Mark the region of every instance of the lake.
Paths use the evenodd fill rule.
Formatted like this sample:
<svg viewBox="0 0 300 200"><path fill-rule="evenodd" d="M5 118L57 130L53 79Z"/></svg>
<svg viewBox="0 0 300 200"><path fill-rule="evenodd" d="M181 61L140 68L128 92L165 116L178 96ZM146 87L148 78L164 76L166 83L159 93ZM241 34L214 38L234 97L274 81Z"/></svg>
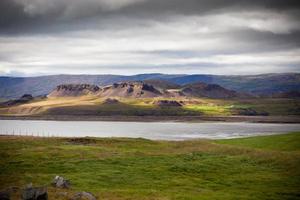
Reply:
<svg viewBox="0 0 300 200"><path fill-rule="evenodd" d="M125 122L103 121L67 121L17 120L0 120L0 134L13 135L30 135L39 136L78 137L90 136L95 137L118 137L143 138L157 140L183 140L201 138L213 139L232 138L283 133L294 131L300 131L300 124L276 124L268 123L224 122L201 122L197 123L181 122Z"/></svg>

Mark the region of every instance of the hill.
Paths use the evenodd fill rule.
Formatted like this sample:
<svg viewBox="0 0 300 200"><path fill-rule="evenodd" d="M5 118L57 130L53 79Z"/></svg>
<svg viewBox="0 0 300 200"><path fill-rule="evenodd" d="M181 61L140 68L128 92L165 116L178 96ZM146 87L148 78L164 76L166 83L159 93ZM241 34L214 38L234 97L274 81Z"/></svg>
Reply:
<svg viewBox="0 0 300 200"><path fill-rule="evenodd" d="M31 94L34 96L45 95L51 92L57 85L66 84L79 84L83 83L102 86L109 85L117 82L134 81L150 81L150 84L156 86L153 80L160 81L167 81L163 87L161 82L160 84L163 89L169 88L170 84L174 85L184 85L199 82L210 84L217 84L225 88L239 92L244 92L259 95L270 95L275 93L279 93L293 91L300 91L300 73L288 73L284 74L268 74L244 76L230 76L208 75L180 75L158 74L142 74L130 76L112 75L57 75L33 77L0 77L0 98L8 99L17 98L24 94Z"/></svg>
<svg viewBox="0 0 300 200"><path fill-rule="evenodd" d="M47 96L50 97L72 97L90 95L96 95L96 96L109 98L110 97L133 98L142 98L165 97L196 97L219 98L229 98L242 97L242 95L237 92L230 90L228 90L218 85L214 84L207 84L200 82L195 83L186 85L182 87L175 85L169 84L165 81L152 81L156 86L140 81L135 81L133 82L122 82L102 87L102 88L95 85L83 84L70 84L60 85ZM173 86L178 88L176 89L166 89L168 88L172 88Z"/></svg>
<svg viewBox="0 0 300 200"><path fill-rule="evenodd" d="M199 97L218 98L227 98L242 97L238 93L232 90L228 90L216 84L207 84L200 82L196 82L198 83L189 84L184 86L181 91L185 96Z"/></svg>
<svg viewBox="0 0 300 200"><path fill-rule="evenodd" d="M152 85L141 82L124 82L120 83L115 83L109 86L103 87L99 94L99 96L104 97L122 97L141 98L145 98L158 97L163 95L159 90L152 86Z"/></svg>

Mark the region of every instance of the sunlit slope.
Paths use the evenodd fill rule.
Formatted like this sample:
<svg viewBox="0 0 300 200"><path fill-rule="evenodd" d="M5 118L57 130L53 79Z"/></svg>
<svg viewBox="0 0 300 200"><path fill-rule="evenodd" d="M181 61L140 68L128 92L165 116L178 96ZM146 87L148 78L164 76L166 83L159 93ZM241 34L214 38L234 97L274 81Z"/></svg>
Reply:
<svg viewBox="0 0 300 200"><path fill-rule="evenodd" d="M192 116L196 115L215 116L248 115L300 115L300 104L299 100L287 99L266 99L232 100L200 98L189 98L185 97L167 98L160 97L152 98L123 98L117 97L107 98L91 95L86 95L79 97L53 97L37 100L24 104L7 107L0 107L0 115L83 115L107 116L116 115L144 116L142 115L155 116ZM180 102L180 106L161 106L156 103L161 100ZM106 102L108 99L116 100L116 102Z"/></svg>

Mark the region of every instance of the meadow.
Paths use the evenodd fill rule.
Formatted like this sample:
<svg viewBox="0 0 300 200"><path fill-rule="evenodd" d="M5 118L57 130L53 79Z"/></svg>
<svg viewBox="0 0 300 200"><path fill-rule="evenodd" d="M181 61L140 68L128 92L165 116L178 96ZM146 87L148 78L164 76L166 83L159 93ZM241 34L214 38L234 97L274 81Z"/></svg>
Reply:
<svg viewBox="0 0 300 200"><path fill-rule="evenodd" d="M163 200L176 199L180 200L231 199L300 199L300 132L287 134L236 139L216 140L166 141L154 141L142 139L116 138L48 138L0 136L0 190L12 186L23 187L30 182L37 186L50 184L53 179L57 174L71 180L71 189L56 189L50 186L48 188L50 199L67 199L56 195L60 192L67 192L69 196L78 191L88 191L96 195L99 199L116 200L130 199L137 200Z"/></svg>

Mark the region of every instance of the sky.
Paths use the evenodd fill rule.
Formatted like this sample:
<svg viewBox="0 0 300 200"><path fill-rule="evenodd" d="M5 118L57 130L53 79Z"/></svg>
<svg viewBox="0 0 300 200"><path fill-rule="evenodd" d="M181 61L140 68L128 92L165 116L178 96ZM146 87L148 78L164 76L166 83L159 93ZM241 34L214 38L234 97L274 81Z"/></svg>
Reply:
<svg viewBox="0 0 300 200"><path fill-rule="evenodd" d="M0 76L34 76L52 74L122 74L126 75L146 73L243 75L248 74L277 73L300 72L300 0L294 0L126 0L0 0Z"/></svg>

